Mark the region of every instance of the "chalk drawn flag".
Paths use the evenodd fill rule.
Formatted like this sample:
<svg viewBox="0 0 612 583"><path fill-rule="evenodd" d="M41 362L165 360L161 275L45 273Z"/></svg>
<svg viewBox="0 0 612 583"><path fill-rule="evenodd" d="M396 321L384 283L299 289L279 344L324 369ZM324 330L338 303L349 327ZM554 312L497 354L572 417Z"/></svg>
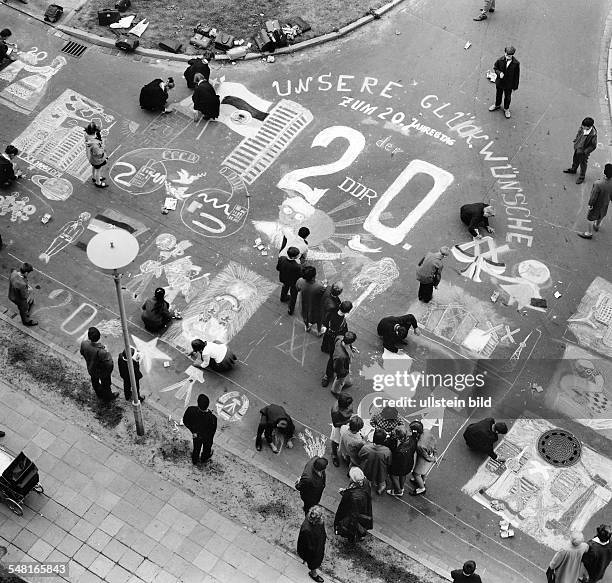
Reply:
<svg viewBox="0 0 612 583"><path fill-rule="evenodd" d="M220 100L220 112L217 120L244 137L253 137L261 127L269 112L273 102L262 99L247 89L243 84L223 81L216 90Z"/></svg>

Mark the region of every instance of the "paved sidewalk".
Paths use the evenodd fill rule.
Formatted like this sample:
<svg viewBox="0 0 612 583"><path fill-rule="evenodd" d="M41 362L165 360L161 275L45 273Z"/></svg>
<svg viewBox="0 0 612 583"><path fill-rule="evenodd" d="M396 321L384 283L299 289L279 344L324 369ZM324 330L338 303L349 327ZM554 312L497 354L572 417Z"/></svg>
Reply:
<svg viewBox="0 0 612 583"><path fill-rule="evenodd" d="M77 583L252 583L299 583L310 581L306 566L296 557L269 543L218 513L209 505L125 456L116 452L80 429L67 423L41 406L37 401L0 381L0 428L7 432L0 444L13 453L23 450L38 466L45 495L29 494L23 518L18 517L0 503L0 545L9 548L3 562L69 562L69 577L25 578L29 581L69 581Z"/></svg>

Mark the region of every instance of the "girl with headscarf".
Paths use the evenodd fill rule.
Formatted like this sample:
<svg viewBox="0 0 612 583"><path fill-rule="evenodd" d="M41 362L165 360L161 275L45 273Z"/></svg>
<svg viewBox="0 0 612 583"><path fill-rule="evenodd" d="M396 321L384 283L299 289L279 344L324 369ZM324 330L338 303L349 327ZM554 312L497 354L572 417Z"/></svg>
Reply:
<svg viewBox="0 0 612 583"><path fill-rule="evenodd" d="M157 333L162 331L174 317L170 309L169 303L164 299L165 295L165 288L157 288L154 293L154 297L149 299L143 304L141 317L146 329L152 333Z"/></svg>
<svg viewBox="0 0 612 583"><path fill-rule="evenodd" d="M367 530L373 529L371 487L362 470L356 466L349 470L350 483L347 488L338 490L342 497L337 510L334 521L335 534L347 538L353 542L363 539L367 534Z"/></svg>
<svg viewBox="0 0 612 583"><path fill-rule="evenodd" d="M297 545L297 553L308 566L310 578L318 583L322 583L324 580L317 572L322 563L324 558L326 539L326 534L323 522L323 514L321 506L315 505L308 512L302 524L298 538Z"/></svg>
<svg viewBox="0 0 612 583"><path fill-rule="evenodd" d="M97 188L104 188L109 187L102 175L102 167L106 165L107 161L107 156L105 152L105 145L100 130L94 122L90 122L85 129L85 145L87 158L92 167L92 181Z"/></svg>
<svg viewBox="0 0 612 583"><path fill-rule="evenodd" d="M207 342L200 339L196 339L191 342L192 351L189 356L198 364L195 365L204 368L209 368L217 372L226 372L233 369L238 357L230 350L229 346L218 341Z"/></svg>
<svg viewBox="0 0 612 583"><path fill-rule="evenodd" d="M570 537L570 543L566 548L559 551L554 555L549 565L547 572L547 576L550 581L552 571L554 578L555 583L576 583L580 574L582 565L582 557L588 549L588 544L584 542L583 534L579 532L573 532Z"/></svg>
<svg viewBox="0 0 612 583"><path fill-rule="evenodd" d="M417 444L417 457L415 466L413 471L414 481L416 485L416 489L409 494L413 495L421 495L426 492L425 481L427 474L436 461L436 449L437 445L435 436L431 430L426 430L421 435Z"/></svg>

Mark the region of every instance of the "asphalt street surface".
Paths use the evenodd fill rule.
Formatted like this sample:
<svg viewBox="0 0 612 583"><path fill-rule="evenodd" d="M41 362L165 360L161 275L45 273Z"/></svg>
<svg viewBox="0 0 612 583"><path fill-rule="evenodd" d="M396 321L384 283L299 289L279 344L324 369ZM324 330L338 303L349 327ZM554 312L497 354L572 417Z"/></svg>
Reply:
<svg viewBox="0 0 612 583"><path fill-rule="evenodd" d="M501 3L487 21L476 23L477 3L408 1L382 19L337 42L268 63L213 64L211 78L225 102L223 118L213 122L193 121L180 65L128 57L88 47L78 59L61 51L65 41L37 22L22 20L5 5L0 10L22 51L18 63L0 72L1 144L15 143L22 151L20 163L28 177L1 195L0 230L5 246L0 255L5 290L9 269L26 260L35 266L36 319L58 344L75 351L88 326L97 325L115 356L122 347L112 280L89 264L85 247L94 234L112 225L135 234L141 251L123 277L131 333L144 356L142 391L177 420L201 391L209 395L232 438L253 446L260 408L267 403L284 404L301 432L329 435L332 395L319 385L326 361L317 337L304 332L298 309L292 318L280 301L275 259L284 228L311 227L310 256L322 280L344 282L343 298L358 304L349 319L358 336L351 393L366 420L371 414L373 375L409 369L434 373L483 374L484 386L473 390L459 385L420 387L416 397L448 398L449 403L419 402L401 411L407 419L424 417L438 438L439 461L429 475L426 496L376 499L375 527L406 549L453 568L474 557L484 581L535 581L543 578L548 560L573 527L590 536L609 513L612 494L611 402L605 386L612 354L604 336L611 230L606 222L593 241L580 240L591 184L601 176L610 143L602 122L599 45L610 4L601 0L578 5L570 2ZM514 428L499 449L515 462L503 469L468 451L460 435L465 424L490 415ZM375 326L381 317L413 312L423 335L410 337L406 352L414 361L384 362ZM512 119L488 110L496 90L485 74L511 43L521 64L521 81L511 103ZM184 352L193 337L228 341L241 363L227 376L191 370ZM82 127L95 119L107 135L109 189L94 188L82 145ZM594 117L600 136L583 185L560 171L570 165L574 133L586 115ZM182 315L158 340L142 327L139 306L161 285ZM453 248L431 305L418 304L415 268L422 256L445 245ZM537 456L540 434L555 427L572 434L582 449L582 459L559 469ZM139 109L138 89L150 80L173 75L178 83L170 98L177 111L164 117ZM461 204L485 201L495 206L494 234L475 244L458 217ZM298 475L308 457L299 439L294 450L256 454L265 464L290 478ZM345 471L329 466L328 492L345 484ZM577 330L567 320L595 309L593 323ZM498 521L504 516L512 521L515 537L501 539ZM563 379L584 379L587 370L593 380L587 389ZM161 213L167 197L177 199L177 210ZM395 388L387 397L414 396L409 389ZM567 441L552 454L564 457Z"/></svg>

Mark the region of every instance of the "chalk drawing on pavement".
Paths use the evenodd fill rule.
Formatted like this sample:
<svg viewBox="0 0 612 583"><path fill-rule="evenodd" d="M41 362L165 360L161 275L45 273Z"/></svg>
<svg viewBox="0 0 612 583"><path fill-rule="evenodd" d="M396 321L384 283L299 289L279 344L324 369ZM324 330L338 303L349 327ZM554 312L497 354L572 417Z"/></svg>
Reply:
<svg viewBox="0 0 612 583"><path fill-rule="evenodd" d="M98 309L93 305L88 302L83 302L60 324L60 330L68 335L75 335L81 333L96 317L98 313ZM72 321L76 319L76 323ZM79 324L79 319L81 320Z"/></svg>
<svg viewBox="0 0 612 583"><path fill-rule="evenodd" d="M84 127L92 121L102 128L102 134L107 135L115 123L115 116L105 112L102 105L70 89L66 89L63 93L43 109L17 138L11 142L20 150L19 157L34 168L56 177L60 177L65 173L76 178L82 182L88 181L91 174L91 167L87 159L84 144Z"/></svg>
<svg viewBox="0 0 612 583"><path fill-rule="evenodd" d="M222 394L217 400L215 404L217 415L226 421L234 422L242 420L248 409L249 405L249 400L245 395L235 391L230 391L230 392Z"/></svg>
<svg viewBox="0 0 612 583"><path fill-rule="evenodd" d="M29 197L16 192L8 195L0 195L0 216L10 215L10 222L23 222L29 220L30 216L36 212L36 207L29 203Z"/></svg>
<svg viewBox="0 0 612 583"><path fill-rule="evenodd" d="M375 297L383 293L389 289L395 280L399 278L400 273L394 260L389 257L385 257L376 262L372 261L363 266L361 270L353 280L352 285L354 291L362 293L353 304L354 309L358 307L366 300L370 301Z"/></svg>
<svg viewBox="0 0 612 583"><path fill-rule="evenodd" d="M463 492L485 507L490 508L493 501L497 501L498 513L528 535L554 549L561 549L566 543L568 532L582 531L593 516L612 500L612 462L582 443L582 454L578 463L571 467L561 468L550 465L537 453L537 441L541 434L556 427L546 420L518 418L496 449L498 456L507 460L505 465L488 458L463 488Z"/></svg>
<svg viewBox="0 0 612 583"><path fill-rule="evenodd" d="M580 302L576 311L567 321L569 330L575 337L579 345L587 349L596 351L608 357L612 357L612 283L600 277L596 277L590 284Z"/></svg>
<svg viewBox="0 0 612 583"><path fill-rule="evenodd" d="M38 51L38 47L33 47L27 52L18 52L16 61L10 64L0 74L0 81L7 81L11 83L0 90L0 102L14 110L28 114L34 110L44 96L49 80L67 64L66 58L61 55L54 57L50 65L38 66L37 63L45 60L49 56L43 51ZM31 73L26 76L22 73Z"/></svg>
<svg viewBox="0 0 612 583"><path fill-rule="evenodd" d="M319 345L321 341L317 338L313 337L313 335L305 331L303 323L296 319L292 319L292 329L291 338L275 346L275 348L286 354L303 367L308 349L311 345Z"/></svg>
<svg viewBox="0 0 612 583"><path fill-rule="evenodd" d="M116 337L120 337L122 334L122 328L121 323L119 319L111 319L109 320L102 320L95 324L95 326L100 332L103 337L109 336Z"/></svg>
<svg viewBox="0 0 612 583"><path fill-rule="evenodd" d="M297 436L302 443L309 460L316 456L319 457L325 457L327 438L321 434L314 434L310 429L306 428L303 432L298 433Z"/></svg>
<svg viewBox="0 0 612 583"><path fill-rule="evenodd" d="M184 372L187 378L161 389L160 388L160 393L175 391L175 399L183 399L185 408L189 405L195 383L204 383L204 371L193 366L189 366Z"/></svg>
<svg viewBox="0 0 612 583"><path fill-rule="evenodd" d="M549 408L569 417L586 426L612 441L612 389L609 381L612 377L612 363L568 342L563 357L557 360L556 368L548 386L545 390L545 403Z"/></svg>
<svg viewBox="0 0 612 583"><path fill-rule="evenodd" d="M141 361L143 370L148 373L151 372L154 360L161 360L168 361L172 360L172 357L161 350L157 347L158 337L155 337L148 341L143 340L134 335L131 335L136 349L141 355L142 360Z"/></svg>
<svg viewBox="0 0 612 583"><path fill-rule="evenodd" d="M75 243L79 239L83 233L87 224L91 217L90 213L86 212L81 212L77 219L65 223L59 231L56 236L44 251L39 255L39 259L45 263L49 263L50 259L68 246Z"/></svg>
<svg viewBox="0 0 612 583"><path fill-rule="evenodd" d="M65 201L73 194L73 187L71 182L65 178L51 177L36 174L31 177L31 181L40 188L42 195L49 200L58 201Z"/></svg>
<svg viewBox="0 0 612 583"><path fill-rule="evenodd" d="M550 286L550 272L547 266L538 260L526 260L519 263L517 267L517 276L513 277L509 277L498 274L494 276L493 281L499 282L499 285L508 295L507 305L516 305L517 312L524 308L544 312L545 308L539 307L534 304L533 300L542 299L541 289Z"/></svg>
<svg viewBox="0 0 612 583"><path fill-rule="evenodd" d="M182 350L188 350L191 340L198 338L208 341L218 340L223 343L228 343L244 326L274 290L277 286L256 273L234 262L230 262L222 271L212 278L209 286L189 303L182 313L183 319L164 334L164 340Z"/></svg>
<svg viewBox="0 0 612 583"><path fill-rule="evenodd" d="M494 239L490 236L486 236L481 239L474 239L473 241L457 245L452 248L453 255L458 261L470 264L460 272L464 277L478 283L482 282L480 276L483 271L490 275L495 275L503 273L507 265L499 260L499 254L509 250L509 245L503 245L498 247Z"/></svg>

